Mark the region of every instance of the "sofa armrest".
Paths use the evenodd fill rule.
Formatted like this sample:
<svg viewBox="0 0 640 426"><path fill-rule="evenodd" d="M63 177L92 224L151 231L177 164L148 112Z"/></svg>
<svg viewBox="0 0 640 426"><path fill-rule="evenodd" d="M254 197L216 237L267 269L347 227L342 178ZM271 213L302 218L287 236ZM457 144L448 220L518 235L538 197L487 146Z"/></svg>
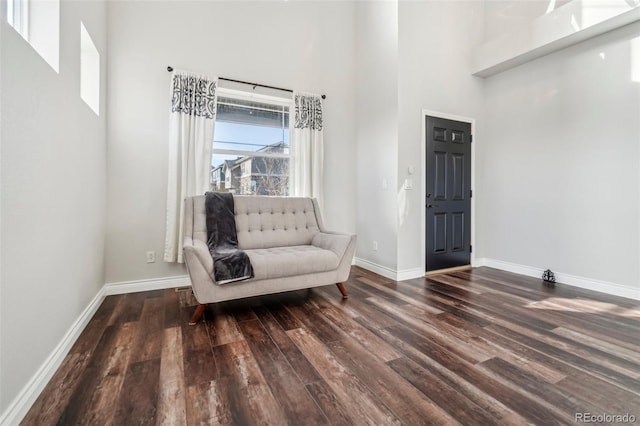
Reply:
<svg viewBox="0 0 640 426"><path fill-rule="evenodd" d="M315 235L312 240L312 245L320 248L334 252L341 261L350 247L355 244L356 235L351 235L334 233L322 232Z"/></svg>
<svg viewBox="0 0 640 426"><path fill-rule="evenodd" d="M211 279L215 281L214 266L213 259L209 251L207 244L203 241L196 239L195 240L189 237L185 237L183 241L183 253L187 264L194 264L199 263L209 275Z"/></svg>

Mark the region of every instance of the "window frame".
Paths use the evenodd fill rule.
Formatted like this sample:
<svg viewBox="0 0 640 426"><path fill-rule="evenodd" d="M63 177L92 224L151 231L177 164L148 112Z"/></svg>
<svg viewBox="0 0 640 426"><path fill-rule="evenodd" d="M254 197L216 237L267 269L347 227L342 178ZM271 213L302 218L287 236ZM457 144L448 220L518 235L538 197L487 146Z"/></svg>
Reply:
<svg viewBox="0 0 640 426"><path fill-rule="evenodd" d="M231 98L244 101L252 101L266 103L278 107L288 107L289 121L288 125L289 139L288 153L264 153L257 151L240 150L221 148L216 148L216 133L214 130L214 137L212 143L212 159L214 154L254 158L259 157L266 158L285 159L289 159L289 170L288 177L290 183L293 179L293 168L292 166L294 159L291 143L291 138L293 130L293 122L292 118L295 106L293 97L288 98L249 92L235 89L220 87L218 85L216 96L218 100L222 97ZM213 179L213 172L217 166L211 163L210 178ZM225 174L225 185L230 178ZM293 188L289 185L289 196ZM217 114L216 116L216 125L217 123Z"/></svg>
<svg viewBox="0 0 640 426"><path fill-rule="evenodd" d="M29 41L29 0L6 0L6 15L8 24L18 32L25 40Z"/></svg>
<svg viewBox="0 0 640 426"><path fill-rule="evenodd" d="M60 68L61 12L61 0L34 1L28 0L6 0L6 21L38 54L56 73L60 74Z"/></svg>

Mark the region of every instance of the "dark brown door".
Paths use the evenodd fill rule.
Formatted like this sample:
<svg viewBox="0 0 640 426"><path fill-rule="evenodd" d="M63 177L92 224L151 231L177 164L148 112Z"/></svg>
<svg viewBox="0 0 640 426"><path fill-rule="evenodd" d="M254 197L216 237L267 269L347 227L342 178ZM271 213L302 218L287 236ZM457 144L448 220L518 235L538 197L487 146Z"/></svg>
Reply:
<svg viewBox="0 0 640 426"><path fill-rule="evenodd" d="M470 243L471 183L471 124L433 117L426 116L426 267L426 271L469 265L471 249Z"/></svg>

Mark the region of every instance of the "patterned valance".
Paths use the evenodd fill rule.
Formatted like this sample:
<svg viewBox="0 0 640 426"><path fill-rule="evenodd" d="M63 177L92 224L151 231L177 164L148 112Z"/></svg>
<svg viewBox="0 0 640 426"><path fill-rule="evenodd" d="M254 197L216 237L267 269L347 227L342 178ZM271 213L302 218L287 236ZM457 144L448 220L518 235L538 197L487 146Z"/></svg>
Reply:
<svg viewBox="0 0 640 426"><path fill-rule="evenodd" d="M295 105L295 128L301 129L308 128L315 130L321 131L323 126L322 107L321 97L314 95L300 95L296 94L294 99Z"/></svg>
<svg viewBox="0 0 640 426"><path fill-rule="evenodd" d="M198 116L214 120L216 112L216 81L203 77L190 74L181 74L175 73L173 77L172 112L179 112L187 115Z"/></svg>

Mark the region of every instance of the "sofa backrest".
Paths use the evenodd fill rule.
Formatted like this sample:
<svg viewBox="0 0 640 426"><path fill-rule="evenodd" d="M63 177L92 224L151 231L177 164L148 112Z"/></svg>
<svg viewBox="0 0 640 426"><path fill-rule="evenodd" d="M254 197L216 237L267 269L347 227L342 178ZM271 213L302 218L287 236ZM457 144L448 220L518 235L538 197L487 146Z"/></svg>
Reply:
<svg viewBox="0 0 640 426"><path fill-rule="evenodd" d="M320 232L319 220L315 210L316 204L312 198L290 197L255 196L234 196L236 230L238 238L239 249L252 249L311 244L313 237ZM206 242L207 236L204 196L195 196L193 200L193 206L192 219L187 217L185 225L185 234ZM185 217L190 215L191 204L185 211Z"/></svg>

